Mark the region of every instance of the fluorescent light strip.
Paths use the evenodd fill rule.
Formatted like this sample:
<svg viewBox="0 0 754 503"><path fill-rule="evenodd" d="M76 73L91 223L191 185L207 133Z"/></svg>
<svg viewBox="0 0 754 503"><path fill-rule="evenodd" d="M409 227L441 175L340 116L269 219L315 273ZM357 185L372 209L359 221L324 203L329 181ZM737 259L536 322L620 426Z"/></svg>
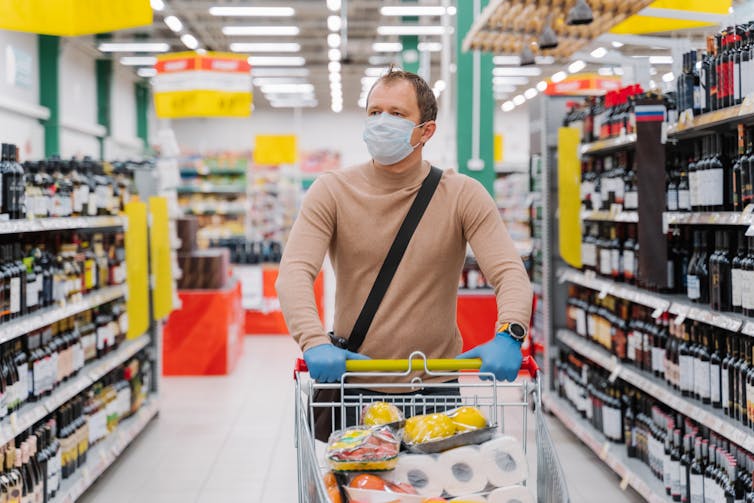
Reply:
<svg viewBox="0 0 754 503"><path fill-rule="evenodd" d="M120 58L120 63L125 66L152 66L156 64L157 58L149 56L125 56Z"/></svg>
<svg viewBox="0 0 754 503"><path fill-rule="evenodd" d="M507 101L503 103L501 107L502 111L507 112L509 112L516 108L516 104L511 101Z"/></svg>
<svg viewBox="0 0 754 503"><path fill-rule="evenodd" d="M668 72L662 76L662 80L665 82L672 82L675 78L674 74L672 72Z"/></svg>
<svg viewBox="0 0 754 503"><path fill-rule="evenodd" d="M513 98L513 103L517 105L522 105L524 102L525 104L526 99L523 95L518 95Z"/></svg>
<svg viewBox="0 0 754 503"><path fill-rule="evenodd" d="M374 52L398 52L402 51L403 47L402 43L398 42L378 42L372 44L372 48Z"/></svg>
<svg viewBox="0 0 754 503"><path fill-rule="evenodd" d="M424 52L438 52L442 51L443 45L439 42L420 42L417 47L419 51Z"/></svg>
<svg viewBox="0 0 754 503"><path fill-rule="evenodd" d="M394 26L379 26L377 30L378 34L383 36L396 35L443 35L445 32L445 27L441 26L421 25L396 25Z"/></svg>
<svg viewBox="0 0 754 503"><path fill-rule="evenodd" d="M261 68L258 67L252 68L251 72L253 77L308 77L310 73L308 68Z"/></svg>
<svg viewBox="0 0 754 503"><path fill-rule="evenodd" d="M137 71L137 75L144 78L148 78L156 76L157 72L157 70L153 68L139 68Z"/></svg>
<svg viewBox="0 0 754 503"><path fill-rule="evenodd" d="M370 67L365 69L365 75L368 77L379 77L386 73L386 68L376 67Z"/></svg>
<svg viewBox="0 0 754 503"><path fill-rule="evenodd" d="M556 73L551 77L552 82L557 83L562 81L566 79L567 75L564 71L560 71Z"/></svg>
<svg viewBox="0 0 754 503"><path fill-rule="evenodd" d="M380 14L383 16L441 16L446 13L446 9L441 6L410 6L384 6L380 8Z"/></svg>
<svg viewBox="0 0 754 503"><path fill-rule="evenodd" d="M513 92L516 90L516 86L510 85L497 85L492 88L496 92Z"/></svg>
<svg viewBox="0 0 754 503"><path fill-rule="evenodd" d="M268 56L252 56L248 58L249 64L253 66L303 66L307 63L304 57L290 57Z"/></svg>
<svg viewBox="0 0 754 503"><path fill-rule="evenodd" d="M544 80L537 83L536 88L538 91L543 92L547 89L548 85L546 81L545 82Z"/></svg>
<svg viewBox="0 0 754 503"><path fill-rule="evenodd" d="M653 65L660 65L664 64L668 65L673 64L673 57L671 56L650 56L649 59L649 63Z"/></svg>
<svg viewBox="0 0 754 503"><path fill-rule="evenodd" d="M140 43L136 42L131 42L121 43L110 42L106 43L101 43L97 48L102 52L166 52L170 50L170 45L166 43L154 43L144 42Z"/></svg>
<svg viewBox="0 0 754 503"><path fill-rule="evenodd" d="M301 48L301 44L296 43L231 43L229 47L232 52L247 52L251 53L268 52L300 52Z"/></svg>
<svg viewBox="0 0 754 503"><path fill-rule="evenodd" d="M150 4L153 10L159 11L163 11L165 7L163 0L150 0Z"/></svg>
<svg viewBox="0 0 754 503"><path fill-rule="evenodd" d="M493 76L538 76L542 74L542 69L534 67L497 67L493 69Z"/></svg>
<svg viewBox="0 0 754 503"><path fill-rule="evenodd" d="M309 83L304 84L282 84L266 85L261 87L262 92L266 94L270 94L283 93L287 94L292 93L309 93L314 91L314 86Z"/></svg>
<svg viewBox="0 0 754 503"><path fill-rule="evenodd" d="M576 73L584 69L586 66L585 62L581 60L577 60L569 65L568 68L569 73Z"/></svg>
<svg viewBox="0 0 754 503"><path fill-rule="evenodd" d="M209 9L210 15L216 16L239 17L290 17L295 15L295 10L291 7L264 7L242 6L214 6Z"/></svg>
<svg viewBox="0 0 754 503"><path fill-rule="evenodd" d="M528 88L524 93L524 97L527 99L532 99L538 95L538 93L537 89L533 88Z"/></svg>
<svg viewBox="0 0 754 503"><path fill-rule="evenodd" d="M341 44L341 38L339 34L337 33L332 33L328 34L327 39L328 47L333 48L338 48Z"/></svg>
<svg viewBox="0 0 754 503"><path fill-rule="evenodd" d="M330 11L335 12L339 11L341 8L341 0L327 0L326 3L327 7Z"/></svg>
<svg viewBox="0 0 754 503"><path fill-rule="evenodd" d="M603 58L606 54L607 56L607 49L603 47L599 47L590 53L592 57L597 58Z"/></svg>
<svg viewBox="0 0 754 503"><path fill-rule="evenodd" d="M261 78L254 78L253 81L254 86L261 87L267 85L294 84L304 84L308 83L305 78L291 77L263 77Z"/></svg>
<svg viewBox="0 0 754 503"><path fill-rule="evenodd" d="M222 28L223 34L227 36L295 36L299 34L300 30L297 26L226 26Z"/></svg>
<svg viewBox="0 0 754 503"><path fill-rule="evenodd" d="M331 61L340 61L341 57L341 51L338 49L329 49L328 54L328 59Z"/></svg>
<svg viewBox="0 0 754 503"><path fill-rule="evenodd" d="M332 61L328 63L328 71L331 72L340 72L341 68L341 63L336 61Z"/></svg>
<svg viewBox="0 0 754 503"><path fill-rule="evenodd" d="M164 18L164 22L172 32L180 32L183 28L183 24L179 18L173 15L171 15Z"/></svg>
<svg viewBox="0 0 754 503"><path fill-rule="evenodd" d="M194 50L198 48L199 44L198 40L192 34L186 33L180 37L181 42L190 50Z"/></svg>
<svg viewBox="0 0 754 503"><path fill-rule="evenodd" d="M521 63L521 58L518 56L496 56L492 58L495 65L502 66L508 65L509 66L519 66ZM538 65L552 65L555 61L554 57L550 56L535 56L535 63Z"/></svg>
<svg viewBox="0 0 754 503"><path fill-rule="evenodd" d="M525 85L529 83L529 79L526 77L493 77L493 85L501 85L505 84L512 85Z"/></svg>
<svg viewBox="0 0 754 503"><path fill-rule="evenodd" d="M342 24L342 19L336 15L332 15L327 17L327 25L330 32L336 32L340 31Z"/></svg>

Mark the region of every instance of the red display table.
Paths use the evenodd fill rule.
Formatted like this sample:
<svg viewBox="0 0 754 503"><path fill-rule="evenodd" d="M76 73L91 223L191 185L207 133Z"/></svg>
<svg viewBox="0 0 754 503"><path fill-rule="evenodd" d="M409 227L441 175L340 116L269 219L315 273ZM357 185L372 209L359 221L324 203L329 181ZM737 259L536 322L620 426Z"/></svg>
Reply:
<svg viewBox="0 0 754 503"><path fill-rule="evenodd" d="M164 328L163 343L163 376L187 375L224 375L232 372L242 352L242 329L244 321L241 303L241 284L235 281L231 286L223 290L182 290L178 291L183 307L172 312Z"/></svg>

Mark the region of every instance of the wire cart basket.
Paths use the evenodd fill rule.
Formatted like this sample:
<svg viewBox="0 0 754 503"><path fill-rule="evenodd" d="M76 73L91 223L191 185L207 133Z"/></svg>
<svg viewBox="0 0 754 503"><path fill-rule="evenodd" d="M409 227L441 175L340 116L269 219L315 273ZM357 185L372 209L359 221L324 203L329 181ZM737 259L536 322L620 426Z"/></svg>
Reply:
<svg viewBox="0 0 754 503"><path fill-rule="evenodd" d="M536 446L536 498L538 503L570 503L568 491L559 459L544 417L541 402L541 374L533 357L524 357L521 373L529 378L520 378L514 383L497 381L492 374L479 372L481 360L433 360L416 351L406 360L348 360L346 366L347 371L338 383L318 383L305 376L308 371L304 361L298 358L294 370L295 392L295 444L297 451L298 503L330 503L323 477L328 470L321 445L318 453L315 437L314 410L329 408L333 431L354 417L359 425L362 408L374 400L393 403L403 411L406 417L468 405L477 407L485 413L491 425L496 425L500 433L517 436L523 443L523 449L526 453L531 409L534 409L534 438ZM315 390L339 390L338 399L329 401L314 401ZM379 389L387 394L374 395L360 392L364 387ZM417 370L429 380L425 382L415 374ZM359 377L359 383L350 383L349 378ZM530 460L530 473L535 472Z"/></svg>

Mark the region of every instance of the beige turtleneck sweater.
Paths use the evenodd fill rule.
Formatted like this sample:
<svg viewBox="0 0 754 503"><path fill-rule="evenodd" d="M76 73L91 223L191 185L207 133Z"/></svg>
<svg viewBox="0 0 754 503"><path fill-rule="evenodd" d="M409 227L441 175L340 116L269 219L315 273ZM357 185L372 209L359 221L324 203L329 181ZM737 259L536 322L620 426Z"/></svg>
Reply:
<svg viewBox="0 0 754 503"><path fill-rule="evenodd" d="M431 358L453 358L461 352L462 340L456 324L456 305L458 284L469 242L485 277L494 286L498 308L498 325L513 320L528 326L531 312L532 291L523 263L502 221L495 203L479 182L453 171L445 171L434 195L411 240L359 352L374 358L406 358L412 351L419 350ZM341 337L348 337L392 242L430 166L426 161L418 169L396 176L369 163L322 174L308 191L285 248L276 287L285 319L290 332L303 351L330 341L320 321L313 293L313 282L321 268L326 251L330 255L336 278L334 332Z"/></svg>

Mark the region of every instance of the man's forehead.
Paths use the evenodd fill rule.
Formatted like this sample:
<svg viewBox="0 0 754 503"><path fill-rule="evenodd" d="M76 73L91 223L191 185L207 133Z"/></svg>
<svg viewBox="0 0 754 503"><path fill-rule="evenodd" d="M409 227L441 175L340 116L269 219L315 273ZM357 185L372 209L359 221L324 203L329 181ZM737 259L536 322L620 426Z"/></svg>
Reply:
<svg viewBox="0 0 754 503"><path fill-rule="evenodd" d="M407 81L401 80L393 82L378 82L373 88L369 98L369 105L399 105L403 107L418 110L418 104L413 86Z"/></svg>

